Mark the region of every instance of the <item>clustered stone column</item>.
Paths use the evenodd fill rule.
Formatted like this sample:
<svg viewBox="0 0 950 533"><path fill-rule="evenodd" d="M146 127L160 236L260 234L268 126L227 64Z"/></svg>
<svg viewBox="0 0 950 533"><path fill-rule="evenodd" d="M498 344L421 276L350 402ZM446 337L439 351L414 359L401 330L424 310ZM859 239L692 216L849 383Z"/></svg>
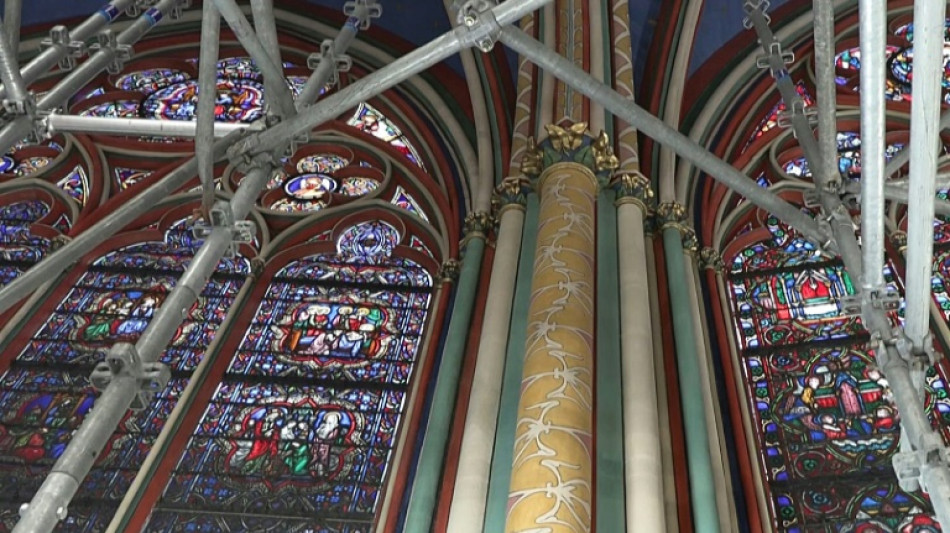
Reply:
<svg viewBox="0 0 950 533"><path fill-rule="evenodd" d="M654 196L649 180L637 171L618 173L612 184L617 194L618 258L620 289L624 440L624 473L626 489L626 531L666 531L663 483L663 465L660 438L659 414L654 359L644 220L653 214Z"/></svg>
<svg viewBox="0 0 950 533"><path fill-rule="evenodd" d="M480 338L472 389L465 421L458 468L447 530L457 533L482 533L484 522L492 458L505 363L514 290L517 275L522 233L525 217L526 197L531 187L527 178L505 178L497 189L493 202L498 222L495 251Z"/></svg>
<svg viewBox="0 0 950 533"><path fill-rule="evenodd" d="M593 490L593 376L594 365L595 203L600 188L597 174L617 165L604 133L595 139L585 136L586 124L578 123L567 127L547 126L548 138L539 148L530 140L521 171L529 175L539 175L536 187L540 202L538 231L518 417L506 529L510 533L539 531L562 532L587 532L591 530Z"/></svg>
<svg viewBox="0 0 950 533"><path fill-rule="evenodd" d="M657 217L662 233L672 315L680 394L685 430L687 459L689 474L690 494L696 531L704 533L720 532L719 508L717 504L715 477L711 458L706 407L703 393L703 381L697 349L695 319L689 285L693 280L687 269L687 257L691 261L698 248L695 232L686 224L686 207L675 203L661 203L657 209Z"/></svg>

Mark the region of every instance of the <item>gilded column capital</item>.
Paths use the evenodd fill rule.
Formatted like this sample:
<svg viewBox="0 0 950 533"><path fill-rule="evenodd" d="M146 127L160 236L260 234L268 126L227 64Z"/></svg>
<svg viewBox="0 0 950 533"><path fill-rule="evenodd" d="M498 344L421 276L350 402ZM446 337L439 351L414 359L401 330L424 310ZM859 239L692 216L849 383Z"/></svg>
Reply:
<svg viewBox="0 0 950 533"><path fill-rule="evenodd" d="M700 250L699 257L699 263L702 269L711 269L719 273L725 272L725 265L721 255L718 250L710 247L704 247Z"/></svg>
<svg viewBox="0 0 950 533"><path fill-rule="evenodd" d="M540 176L543 171L558 163L574 163L582 165L592 171L602 183L607 181L611 172L619 167L619 161L614 153L608 135L603 131L595 137L588 132L586 121L563 126L551 124L544 126L548 136L538 144L533 137L529 137L521 163L521 172L532 179Z"/></svg>
<svg viewBox="0 0 950 533"><path fill-rule="evenodd" d="M477 236L484 236L489 232L493 225L493 218L490 213L483 211L475 211L470 213L465 217L464 224L464 230L465 238L468 239Z"/></svg>
<svg viewBox="0 0 950 533"><path fill-rule="evenodd" d="M495 212L495 216L499 218L506 209L518 209L524 211L526 208L528 196L532 190L530 179L523 177L516 177L512 176L506 178L495 188L492 199L492 206Z"/></svg>
<svg viewBox="0 0 950 533"><path fill-rule="evenodd" d="M453 283L457 281L460 275L461 265L460 261L453 259L447 259L442 265L439 274L439 279L441 279L442 283Z"/></svg>
<svg viewBox="0 0 950 533"><path fill-rule="evenodd" d="M893 231L890 236L892 244L902 254L906 251L908 243L908 238L906 232L902 231Z"/></svg>
<svg viewBox="0 0 950 533"><path fill-rule="evenodd" d="M609 185L615 190L617 198L615 205L633 204L639 206L642 211L646 215L654 211L656 205L654 191L652 190L650 180L638 171L634 170L615 173L615 174Z"/></svg>
<svg viewBox="0 0 950 533"><path fill-rule="evenodd" d="M687 228L685 223L687 212L686 206L673 202L665 202L659 204L656 209L657 222L661 230L670 227L674 227L682 232Z"/></svg>
<svg viewBox="0 0 950 533"><path fill-rule="evenodd" d="M690 255L695 255L699 248L698 241L695 231L687 225L687 211L686 206L673 202L666 202L658 205L656 211L656 225L662 230L673 228L680 232L682 239L682 244L685 252Z"/></svg>

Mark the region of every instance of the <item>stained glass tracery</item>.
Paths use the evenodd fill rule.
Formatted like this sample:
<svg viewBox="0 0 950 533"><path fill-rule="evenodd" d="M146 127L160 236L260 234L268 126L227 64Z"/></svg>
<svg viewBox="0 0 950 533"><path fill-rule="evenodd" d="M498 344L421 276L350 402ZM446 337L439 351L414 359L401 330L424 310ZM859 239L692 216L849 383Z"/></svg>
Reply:
<svg viewBox="0 0 950 533"><path fill-rule="evenodd" d="M366 103L361 103L352 117L348 119L347 124L372 135L390 144L412 162L420 167L425 168L415 147L396 125L376 108Z"/></svg>
<svg viewBox="0 0 950 533"><path fill-rule="evenodd" d="M5 416L0 420L0 464L5 482L0 497L0 519L5 527L13 527L18 506L32 497L49 467L63 451L70 437L92 406L95 396L87 377L115 341L135 342L180 276L195 250L184 226L174 226L166 233L165 240L130 245L106 254L93 262L71 287L42 326L33 335L0 380L0 405ZM149 408L137 413L128 413L98 459L71 506L67 531L103 531L177 400L250 268L247 261L239 258L221 263L160 359L173 369L173 378Z"/></svg>
<svg viewBox="0 0 950 533"><path fill-rule="evenodd" d="M40 200L22 200L0 206L0 285L5 285L14 279L31 266L41 260L50 246L49 239L32 235L29 229L30 224L40 220L50 212L50 204Z"/></svg>
<svg viewBox="0 0 950 533"><path fill-rule="evenodd" d="M899 444L899 418L885 377L877 368L861 320L844 306L844 299L856 290L839 260L819 254L814 247L770 216L766 225L771 231L773 239L746 247L733 260L729 283L745 388L751 408L760 463L771 504L773 526L780 532L833 531L900 531L913 527L934 527L929 502L921 493L906 493L899 488L889 460ZM950 409L946 404L945 383L934 374L930 384L931 409L939 418ZM894 283L889 269L884 278Z"/></svg>
<svg viewBox="0 0 950 533"><path fill-rule="evenodd" d="M402 235L387 222L375 221L354 225L339 236L336 253L313 255L289 263L274 276L221 382L195 431L148 525L149 531L331 531L368 532L372 527L426 319L433 278L419 265L393 255Z"/></svg>

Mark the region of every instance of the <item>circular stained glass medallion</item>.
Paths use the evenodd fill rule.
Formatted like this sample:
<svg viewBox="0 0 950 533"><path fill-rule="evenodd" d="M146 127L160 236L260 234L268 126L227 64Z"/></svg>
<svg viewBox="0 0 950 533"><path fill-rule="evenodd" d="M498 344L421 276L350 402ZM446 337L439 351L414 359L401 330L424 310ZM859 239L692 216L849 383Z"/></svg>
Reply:
<svg viewBox="0 0 950 533"><path fill-rule="evenodd" d="M348 165L350 160L335 154L324 153L307 156L299 160L296 165L298 172L305 173L315 173L330 174Z"/></svg>
<svg viewBox="0 0 950 533"><path fill-rule="evenodd" d="M217 96L215 108L215 120L221 122L252 122L262 116L263 94L263 85L256 81L245 79L224 79L217 82ZM143 104L143 111L145 116L171 120L194 120L197 102L198 84L196 80L190 80L161 89L149 96Z"/></svg>
<svg viewBox="0 0 950 533"><path fill-rule="evenodd" d="M8 156L0 156L0 173L7 173L12 172L15 167L16 167L16 163L14 159Z"/></svg>
<svg viewBox="0 0 950 533"><path fill-rule="evenodd" d="M31 157L21 160L15 169L15 174L18 176L23 176L31 174L49 165L52 160L50 157L38 156L36 157Z"/></svg>
<svg viewBox="0 0 950 533"><path fill-rule="evenodd" d="M379 187L379 182L372 179L360 176L350 176L340 179L340 190L342 194L352 197L357 197L365 195L375 190Z"/></svg>
<svg viewBox="0 0 950 533"><path fill-rule="evenodd" d="M308 201L319 199L325 197L325 195L336 190L337 184L335 180L327 175L313 173L315 174L305 174L297 176L291 179L284 185L284 189L287 195L294 199Z"/></svg>
<svg viewBox="0 0 950 533"><path fill-rule="evenodd" d="M182 71L176 69L162 68L155 68L128 73L121 76L115 81L115 85L118 89L128 91L139 91L149 93L164 87L190 79L190 75Z"/></svg>

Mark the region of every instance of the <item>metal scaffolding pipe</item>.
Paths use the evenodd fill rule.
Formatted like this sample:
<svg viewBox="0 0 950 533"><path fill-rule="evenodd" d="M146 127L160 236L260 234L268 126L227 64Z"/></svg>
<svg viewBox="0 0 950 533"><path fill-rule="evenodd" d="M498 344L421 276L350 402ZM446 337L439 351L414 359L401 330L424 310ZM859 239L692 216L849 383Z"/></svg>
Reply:
<svg viewBox="0 0 950 533"><path fill-rule="evenodd" d="M64 270L111 236L118 232L159 202L175 192L197 173L197 161L193 158L174 170L141 193L120 206L97 223L81 233L61 248L46 257L0 290L0 313L11 308L43 283L60 275ZM213 147L213 155L216 160L223 159L228 148L240 135L236 132L216 142Z"/></svg>
<svg viewBox="0 0 950 533"><path fill-rule="evenodd" d="M837 162L836 85L835 81L834 50L834 0L814 0L814 35L816 83L818 96L817 100L818 114L818 158L813 167L815 176L820 176L816 181L820 195L831 196L818 180L826 180L833 176L840 178ZM837 195L833 197L839 201Z"/></svg>
<svg viewBox="0 0 950 533"><path fill-rule="evenodd" d="M886 0L859 0L859 22L861 57L860 86L862 165L861 186L862 241L864 274L861 285L865 289L882 290L884 286L883 268L885 235L884 231L885 203L884 197L885 99Z"/></svg>
<svg viewBox="0 0 950 533"><path fill-rule="evenodd" d="M197 121L160 120L140 118L104 117L65 115L53 113L44 118L49 134L79 132L84 133L123 136L161 136L193 138L197 136ZM261 131L265 128L262 120L250 124L214 122L212 133L215 138L221 138L237 131Z"/></svg>
<svg viewBox="0 0 950 533"><path fill-rule="evenodd" d="M20 510L21 519L13 529L13 533L45 533L53 530L59 521L67 516L67 506L79 488L82 480L90 469L137 393L136 380L129 378L116 378L96 401L94 406L73 436L70 444L56 462L29 504Z"/></svg>
<svg viewBox="0 0 950 533"><path fill-rule="evenodd" d="M233 0L213 0L221 15L228 24L241 44L251 57L255 64L261 71L265 81L269 79L273 80L284 79L283 69L279 61L275 63L267 49L258 36L240 8ZM266 94L266 98L270 99L270 103L276 107L284 117L294 114L293 94L286 83L272 85L274 92Z"/></svg>
<svg viewBox="0 0 950 533"><path fill-rule="evenodd" d="M4 4L3 25L5 31L8 47L15 59L19 52L21 20L22 4L22 0L5 0Z"/></svg>
<svg viewBox="0 0 950 533"><path fill-rule="evenodd" d="M892 177L898 175L901 168L910 161L911 147L908 143L905 147L892 157L885 167L885 176ZM941 115L939 120L938 133L950 128L950 109ZM942 148L942 142L938 136L936 144L939 148Z"/></svg>
<svg viewBox="0 0 950 533"><path fill-rule="evenodd" d="M68 32L71 42L82 43L94 36L118 17L125 9L134 4L135 0L114 0L101 8L94 14ZM21 72L24 83L28 86L49 70L70 53L68 44L54 43L25 65ZM7 88L0 85L0 99L7 98Z"/></svg>
<svg viewBox="0 0 950 533"><path fill-rule="evenodd" d="M912 89L910 145L918 147L910 155L910 185L908 189L908 243L906 260L905 319L904 334L912 343L915 352L922 353L930 331L930 308L932 303L933 225L934 218L935 180L939 151L934 141L940 138L938 124L942 99L944 34L946 3L942 0L916 0L914 4L914 75L912 81Z"/></svg>
<svg viewBox="0 0 950 533"><path fill-rule="evenodd" d="M325 58L318 65L305 84L297 98L296 103L298 111L316 101L322 88L327 84L337 66ZM333 41L333 50L335 55L339 56L344 54L358 33L359 18L349 17Z"/></svg>
<svg viewBox="0 0 950 533"><path fill-rule="evenodd" d="M506 27L501 30L500 41L574 88L655 140L667 146L721 183L740 194L754 204L777 216L819 246L828 246L830 237L814 220L800 212L798 208L760 187L752 180L699 145L591 76L541 43L516 28Z"/></svg>
<svg viewBox="0 0 950 533"><path fill-rule="evenodd" d="M342 110L351 108L447 58L465 47L473 46L478 42L492 38L498 28L514 22L550 2L552 0L508 0L490 9L491 13L482 15L473 27L460 26L442 35L382 68L364 77L298 114L235 146L234 150L238 153L253 154L272 151L295 136L307 133L315 127L338 116Z"/></svg>
<svg viewBox="0 0 950 533"><path fill-rule="evenodd" d="M7 89L8 87L6 100L22 103L28 99L28 94L26 86L20 72L16 56L16 52L11 48L9 32L4 20L4 24L0 28L0 80Z"/></svg>
<svg viewBox="0 0 950 533"><path fill-rule="evenodd" d="M273 0L251 0L251 8L254 26L258 38L265 52L274 64L278 66L280 73L279 77L264 76L265 112L285 119L287 113L295 114L295 108L292 104L293 93L289 90L290 99L287 110L280 107L280 102L267 98L267 95L275 95L287 88L287 82L283 72L279 41L273 9Z"/></svg>
<svg viewBox="0 0 950 533"><path fill-rule="evenodd" d="M116 48L109 46L104 46L91 56L43 96L36 105L38 111L50 111L63 105L81 88L87 84L112 63L116 60ZM116 37L116 47L129 47L138 41L164 18L172 8L176 7L180 0L160 0L158 4L150 8L133 23ZM0 132L0 151L5 151L28 135L33 131L33 122L29 116L21 116L6 125Z"/></svg>
<svg viewBox="0 0 950 533"><path fill-rule="evenodd" d="M220 22L221 16L213 1L205 1L203 5L198 70L198 101L196 105L196 123L195 155L197 160L199 178L202 188L202 213L207 216L213 204L215 191L212 154L208 149L214 141L215 119L215 111L217 96L217 63L219 54ZM214 95L213 99L207 95Z"/></svg>
<svg viewBox="0 0 950 533"><path fill-rule="evenodd" d="M67 514L67 506L96 459L121 421L139 391L138 381L119 374L110 383L74 436L33 499L21 512L21 518L13 533L49 533ZM204 288L220 260L231 246L234 236L230 227L216 226L205 240L167 298L162 304L135 345L135 352L143 363L155 363L169 344L188 311ZM253 168L238 190L250 189L259 194L267 180L272 167L266 165ZM232 210L247 215L257 194L236 195L230 201Z"/></svg>

